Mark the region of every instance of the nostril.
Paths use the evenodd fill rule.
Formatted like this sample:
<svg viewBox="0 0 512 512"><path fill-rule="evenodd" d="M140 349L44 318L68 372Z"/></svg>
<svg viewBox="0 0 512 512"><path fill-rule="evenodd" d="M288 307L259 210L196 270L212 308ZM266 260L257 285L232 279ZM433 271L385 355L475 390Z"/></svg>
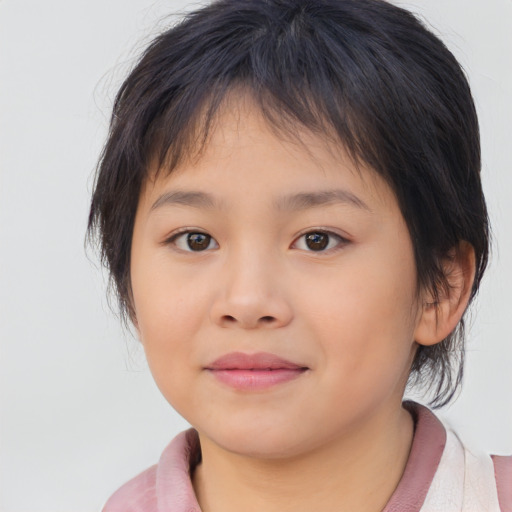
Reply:
<svg viewBox="0 0 512 512"><path fill-rule="evenodd" d="M257 316L249 316L247 317L243 315L238 316L228 315L223 315L220 319L221 324L225 327L231 326L235 326L239 324L246 328L254 328L266 326L273 326L277 320L277 318L273 316L269 315L262 316L258 318Z"/></svg>

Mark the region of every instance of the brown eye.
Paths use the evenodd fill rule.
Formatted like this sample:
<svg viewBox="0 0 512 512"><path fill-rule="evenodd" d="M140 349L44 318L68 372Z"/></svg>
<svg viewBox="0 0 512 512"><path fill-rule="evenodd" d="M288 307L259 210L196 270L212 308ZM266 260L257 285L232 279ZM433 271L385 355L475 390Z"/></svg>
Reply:
<svg viewBox="0 0 512 512"><path fill-rule="evenodd" d="M211 236L203 233L189 233L187 236L187 244L191 251L202 251L208 248L211 242Z"/></svg>
<svg viewBox="0 0 512 512"><path fill-rule="evenodd" d="M218 248L219 246L215 239L210 235L206 233L191 231L185 231L172 236L166 243L174 246L182 251L189 252L199 252Z"/></svg>
<svg viewBox="0 0 512 512"><path fill-rule="evenodd" d="M310 231L300 236L293 244L293 248L309 252L315 252L322 253L320 252L330 253L332 250L341 249L351 242L348 240L337 234L330 231L322 231Z"/></svg>
<svg viewBox="0 0 512 512"><path fill-rule="evenodd" d="M310 250L315 251L322 251L328 246L329 242L329 235L325 233L317 232L312 233L305 234L305 241L306 245Z"/></svg>

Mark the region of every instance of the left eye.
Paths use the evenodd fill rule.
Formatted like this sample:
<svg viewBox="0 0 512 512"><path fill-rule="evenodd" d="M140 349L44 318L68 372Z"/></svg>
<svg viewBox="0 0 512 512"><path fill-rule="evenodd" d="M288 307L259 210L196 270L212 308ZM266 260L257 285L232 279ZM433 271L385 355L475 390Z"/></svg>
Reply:
<svg viewBox="0 0 512 512"><path fill-rule="evenodd" d="M342 237L333 233L321 231L313 231L304 234L294 243L294 247L302 250L318 252L326 251L335 247L346 241Z"/></svg>

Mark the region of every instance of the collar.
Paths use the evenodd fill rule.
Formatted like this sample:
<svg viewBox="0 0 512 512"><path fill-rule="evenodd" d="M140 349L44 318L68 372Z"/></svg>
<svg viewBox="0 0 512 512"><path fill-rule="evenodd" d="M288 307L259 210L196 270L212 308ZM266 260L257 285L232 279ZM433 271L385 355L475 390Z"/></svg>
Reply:
<svg viewBox="0 0 512 512"><path fill-rule="evenodd" d="M415 425L414 437L408 461L402 477L395 491L382 512L419 512L423 504L437 469L446 444L446 430L437 417L427 408L414 402L407 401L403 404L413 417ZM192 486L191 473L201 458L199 439L197 431L191 428L175 437L162 454L156 472L156 495L159 512L201 512Z"/></svg>

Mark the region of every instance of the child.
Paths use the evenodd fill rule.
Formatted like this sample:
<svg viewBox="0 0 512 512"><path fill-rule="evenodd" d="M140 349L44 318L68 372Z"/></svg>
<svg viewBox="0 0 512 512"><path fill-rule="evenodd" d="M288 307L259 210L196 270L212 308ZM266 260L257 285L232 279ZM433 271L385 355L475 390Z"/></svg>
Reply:
<svg viewBox="0 0 512 512"><path fill-rule="evenodd" d="M512 459L470 452L425 406L402 401L407 382L429 384L435 408L450 402L461 383L464 351L463 316L478 289L488 258L488 220L481 185L478 123L468 83L453 55L408 12L381 0L220 0L193 13L152 43L122 86L115 103L110 134L101 159L91 208L89 229L97 234L123 310L137 330L156 382L166 399L194 427L174 438L157 464L127 483L106 503L105 512L364 511L512 511Z"/></svg>

